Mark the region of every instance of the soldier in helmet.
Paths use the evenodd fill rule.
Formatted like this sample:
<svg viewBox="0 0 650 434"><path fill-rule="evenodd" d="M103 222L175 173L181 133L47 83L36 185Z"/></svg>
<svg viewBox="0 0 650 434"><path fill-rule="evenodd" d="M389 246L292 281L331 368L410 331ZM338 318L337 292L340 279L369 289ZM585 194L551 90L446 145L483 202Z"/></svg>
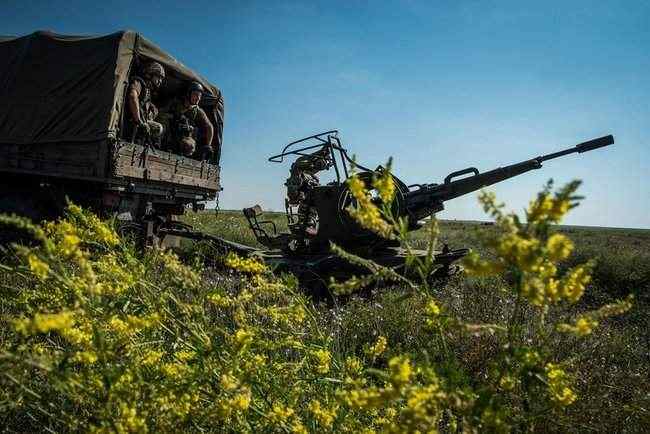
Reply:
<svg viewBox="0 0 650 434"><path fill-rule="evenodd" d="M179 153L188 157L193 156L202 159L208 159L212 153L211 145L214 133L214 129L205 112L199 105L204 89L200 83L196 82L191 82L187 88L185 93L181 99L176 101L171 109L172 115L173 135L177 144ZM202 143L197 151L197 137L201 138Z"/></svg>
<svg viewBox="0 0 650 434"><path fill-rule="evenodd" d="M163 132L163 125L154 120L158 114L158 110L152 102L152 93L159 89L165 77L165 71L162 65L157 62L150 62L142 69L142 77L138 76L133 76L128 89L127 97L128 105L131 117L131 134L135 139L135 133L138 132L148 139L152 144L159 145Z"/></svg>
<svg viewBox="0 0 650 434"><path fill-rule="evenodd" d="M318 229L318 216L312 195L313 189L321 184L316 173L330 169L334 164L330 150L327 146L323 146L322 148L310 154L302 155L292 164L290 171L290 175L285 184L287 188L287 196L288 204L294 206L298 206L297 214L298 220L297 224L292 230L293 233L298 235L298 248L303 248L306 244L306 240L317 235Z"/></svg>

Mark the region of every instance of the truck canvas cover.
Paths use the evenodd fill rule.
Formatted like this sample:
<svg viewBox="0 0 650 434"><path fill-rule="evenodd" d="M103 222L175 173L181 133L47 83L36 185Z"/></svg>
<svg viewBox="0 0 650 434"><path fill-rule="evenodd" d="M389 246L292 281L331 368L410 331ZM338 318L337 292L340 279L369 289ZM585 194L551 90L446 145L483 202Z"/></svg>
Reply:
<svg viewBox="0 0 650 434"><path fill-rule="evenodd" d="M203 101L214 109L206 111L215 124L214 148L220 149L223 120L223 100L219 89L137 33L130 31L122 31L104 36L69 36L40 31L21 37L0 37L0 139L0 144L29 144L67 142L86 142L118 137L125 94L131 71L136 71L139 63L155 60L165 67L167 78L163 86L166 93L178 92L191 80L200 82L206 90Z"/></svg>

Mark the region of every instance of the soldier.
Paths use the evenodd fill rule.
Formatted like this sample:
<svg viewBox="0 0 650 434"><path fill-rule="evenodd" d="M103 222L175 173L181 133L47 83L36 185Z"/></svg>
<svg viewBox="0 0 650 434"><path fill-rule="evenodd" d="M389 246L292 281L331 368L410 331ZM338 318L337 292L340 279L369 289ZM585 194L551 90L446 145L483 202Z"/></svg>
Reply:
<svg viewBox="0 0 650 434"><path fill-rule="evenodd" d="M189 157L194 156L201 159L208 159L212 153L211 147L214 131L213 125L209 120L204 110L199 105L204 89L202 85L197 82L192 82L188 87L185 94L182 99L175 102L171 110L172 114L172 125L174 125L174 136L181 154ZM197 127L200 132L200 136L203 140L203 146L197 151L196 147Z"/></svg>
<svg viewBox="0 0 650 434"><path fill-rule="evenodd" d="M149 62L142 71L144 78L137 76L133 76L130 83L127 95L128 105L131 115L132 126L131 135L134 140L138 130L155 145L160 145L160 141L163 133L163 125L154 120L158 114L158 110L152 102L152 92L159 89L165 77L165 71L162 65L157 62Z"/></svg>
<svg viewBox="0 0 650 434"><path fill-rule="evenodd" d="M289 205L298 205L297 215L298 217L298 223L294 229L299 235L299 247L304 247L305 239L316 236L318 229L318 216L311 194L314 188L320 185L320 183L317 173L328 169L333 166L330 150L327 146L323 146L322 148L310 154L300 156L292 165L290 171L290 175L285 184L287 188L287 197Z"/></svg>

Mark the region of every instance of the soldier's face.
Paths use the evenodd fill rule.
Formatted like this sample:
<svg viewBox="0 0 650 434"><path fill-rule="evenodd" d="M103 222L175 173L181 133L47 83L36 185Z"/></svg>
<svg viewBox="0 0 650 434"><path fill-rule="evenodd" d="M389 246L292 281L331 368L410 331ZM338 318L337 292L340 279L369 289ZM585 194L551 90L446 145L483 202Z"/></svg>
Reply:
<svg viewBox="0 0 650 434"><path fill-rule="evenodd" d="M200 91L192 91L190 94L190 104L193 105L198 105L200 101L202 95Z"/></svg>
<svg viewBox="0 0 650 434"><path fill-rule="evenodd" d="M160 75L156 74L154 76L153 74L151 81L154 88L157 89L161 86L163 79L164 78Z"/></svg>

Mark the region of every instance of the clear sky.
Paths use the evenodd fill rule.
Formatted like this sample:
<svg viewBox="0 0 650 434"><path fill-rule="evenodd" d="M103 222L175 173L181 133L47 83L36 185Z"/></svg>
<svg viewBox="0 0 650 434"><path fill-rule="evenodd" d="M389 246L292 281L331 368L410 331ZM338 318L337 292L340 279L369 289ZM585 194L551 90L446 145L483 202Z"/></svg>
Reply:
<svg viewBox="0 0 650 434"><path fill-rule="evenodd" d="M226 99L226 122L222 160L223 187L221 208L234 209L259 203L267 208L281 210L288 165L267 163L266 159L290 140L336 128L360 161L374 167L393 155L396 173L407 183L439 182L450 172L475 165L481 171L523 160L610 133L616 137L615 146L546 163L544 168L491 187L512 209L521 210L549 177L561 184L575 178L582 179L586 201L566 219L567 224L650 228L650 1L414 1L218 1L192 2L131 0L122 2L40 1L0 1L0 33L23 35L39 29L71 34L105 34L121 29L135 29L221 88ZM448 203L440 219L485 219L474 194Z"/></svg>

